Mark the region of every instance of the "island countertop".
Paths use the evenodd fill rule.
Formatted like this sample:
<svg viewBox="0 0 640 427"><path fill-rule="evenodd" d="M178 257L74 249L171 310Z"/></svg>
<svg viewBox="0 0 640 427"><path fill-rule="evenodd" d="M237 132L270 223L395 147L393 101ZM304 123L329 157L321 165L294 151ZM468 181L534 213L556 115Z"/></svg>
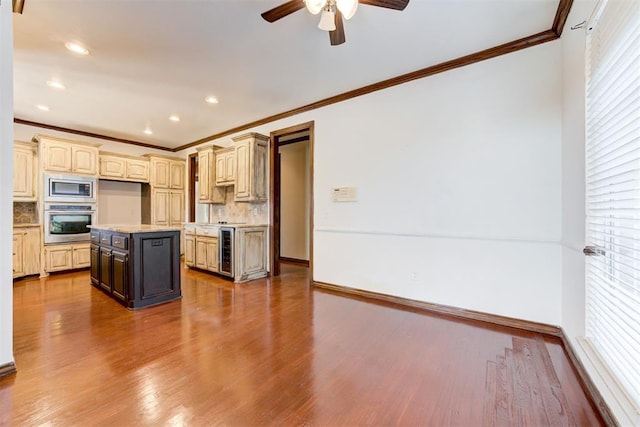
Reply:
<svg viewBox="0 0 640 427"><path fill-rule="evenodd" d="M100 224L96 225L91 225L87 226L88 228L107 231L130 234L139 233L159 232L172 231L181 231L182 227L178 227L164 226L144 224L132 225L108 224Z"/></svg>

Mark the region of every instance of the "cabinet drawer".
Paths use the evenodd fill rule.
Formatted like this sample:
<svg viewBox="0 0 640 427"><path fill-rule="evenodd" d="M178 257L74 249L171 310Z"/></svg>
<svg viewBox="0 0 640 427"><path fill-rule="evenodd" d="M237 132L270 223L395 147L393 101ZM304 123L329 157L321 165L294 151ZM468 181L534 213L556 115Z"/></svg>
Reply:
<svg viewBox="0 0 640 427"><path fill-rule="evenodd" d="M126 250L128 249L128 238L123 236L113 236L112 239L112 246L118 248Z"/></svg>
<svg viewBox="0 0 640 427"><path fill-rule="evenodd" d="M111 242L112 236L111 234L100 233L100 243L104 245L107 245L111 246Z"/></svg>
<svg viewBox="0 0 640 427"><path fill-rule="evenodd" d="M93 243L100 243L100 235L98 231L91 231L90 234L90 241Z"/></svg>

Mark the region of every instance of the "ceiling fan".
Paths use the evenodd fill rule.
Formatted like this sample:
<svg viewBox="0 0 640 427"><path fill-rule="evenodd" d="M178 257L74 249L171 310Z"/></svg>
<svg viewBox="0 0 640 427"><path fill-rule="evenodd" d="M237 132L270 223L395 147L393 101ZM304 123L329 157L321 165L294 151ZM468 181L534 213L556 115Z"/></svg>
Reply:
<svg viewBox="0 0 640 427"><path fill-rule="evenodd" d="M367 5L403 11L410 0L290 0L260 15L268 22L274 22L297 11L306 7L308 11L315 15L322 12L320 22L318 27L329 32L330 41L331 45L339 45L345 42L345 36L343 24L343 17L348 20L353 16L359 3Z"/></svg>

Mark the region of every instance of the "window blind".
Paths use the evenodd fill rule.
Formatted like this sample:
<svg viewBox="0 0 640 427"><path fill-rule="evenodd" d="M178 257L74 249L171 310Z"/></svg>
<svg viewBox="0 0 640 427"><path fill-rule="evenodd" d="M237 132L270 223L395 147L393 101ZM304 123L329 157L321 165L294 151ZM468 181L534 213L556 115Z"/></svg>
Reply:
<svg viewBox="0 0 640 427"><path fill-rule="evenodd" d="M640 406L640 0L610 0L600 4L597 23L590 23L587 36L586 57L586 235L588 245L595 246L598 255L588 257L586 264L586 335L607 367L618 380L637 410Z"/></svg>

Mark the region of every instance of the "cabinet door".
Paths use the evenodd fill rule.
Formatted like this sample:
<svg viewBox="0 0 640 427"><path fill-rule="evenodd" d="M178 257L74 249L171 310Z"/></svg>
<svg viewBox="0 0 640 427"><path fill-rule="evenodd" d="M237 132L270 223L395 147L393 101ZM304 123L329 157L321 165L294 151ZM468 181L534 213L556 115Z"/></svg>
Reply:
<svg viewBox="0 0 640 427"><path fill-rule="evenodd" d="M218 247L218 240L214 238L210 238L206 240L206 269L215 272L219 272L218 263L219 256Z"/></svg>
<svg viewBox="0 0 640 427"><path fill-rule="evenodd" d="M49 246L45 248L45 268L47 272L67 270L72 269L72 247L65 245L63 246Z"/></svg>
<svg viewBox="0 0 640 427"><path fill-rule="evenodd" d="M129 254L113 250L112 253L112 265L113 269L112 274L112 295L123 301L126 300L128 293L128 255Z"/></svg>
<svg viewBox="0 0 640 427"><path fill-rule="evenodd" d="M169 226L169 220L170 192L167 190L152 190L152 223L155 225L162 225Z"/></svg>
<svg viewBox="0 0 640 427"><path fill-rule="evenodd" d="M40 228L37 227L26 228L24 233L23 250L24 257L23 262L25 275L37 274L40 273L41 261L41 249Z"/></svg>
<svg viewBox="0 0 640 427"><path fill-rule="evenodd" d="M170 198L169 205L170 203L170 212L169 225L176 225L181 226L184 221L184 192L180 191L176 192L170 192L169 196Z"/></svg>
<svg viewBox="0 0 640 427"><path fill-rule="evenodd" d="M207 269L207 255L206 251L207 247L206 243L206 239L201 239L196 237L195 244L195 263L196 267L203 269Z"/></svg>
<svg viewBox="0 0 640 427"><path fill-rule="evenodd" d="M266 271L266 229L239 229L239 247L237 253L239 259L236 260L241 277Z"/></svg>
<svg viewBox="0 0 640 427"><path fill-rule="evenodd" d="M95 175L97 172L97 162L98 150L94 147L89 147L72 145L72 172Z"/></svg>
<svg viewBox="0 0 640 427"><path fill-rule="evenodd" d="M90 271L92 284L97 286L100 282L100 250L99 246L92 244L90 248L91 264L91 269Z"/></svg>
<svg viewBox="0 0 640 427"><path fill-rule="evenodd" d="M185 235L185 264L190 267L195 265L195 236L191 235Z"/></svg>
<svg viewBox="0 0 640 427"><path fill-rule="evenodd" d="M44 155L44 170L70 172L72 169L72 160L71 145L64 143L48 142L45 144Z"/></svg>
<svg viewBox="0 0 640 427"><path fill-rule="evenodd" d="M225 172L226 158L224 154L220 154L215 157L216 162L215 175L215 179L216 185L221 185L225 183Z"/></svg>
<svg viewBox="0 0 640 427"><path fill-rule="evenodd" d="M100 156L100 168L99 173L100 177L111 178L121 178L121 179L125 177L125 159L113 156Z"/></svg>
<svg viewBox="0 0 640 427"><path fill-rule="evenodd" d="M235 165L236 163L235 193L235 197L237 200L248 199L250 196L250 145L247 141L246 143L241 143L236 146L236 158Z"/></svg>
<svg viewBox="0 0 640 427"><path fill-rule="evenodd" d="M20 147L15 147L13 151L13 161L14 165L13 174L13 197L23 200L27 199L35 200L36 194L34 183L34 154L32 149Z"/></svg>
<svg viewBox="0 0 640 427"><path fill-rule="evenodd" d="M213 154L211 150L201 151L198 154L198 197L199 201L204 202L210 201L211 197L210 195L211 181L210 173L211 157Z"/></svg>
<svg viewBox="0 0 640 427"><path fill-rule="evenodd" d="M25 275L23 259L23 244L24 236L22 232L17 232L13 234L13 255L12 259L13 277L17 277Z"/></svg>
<svg viewBox="0 0 640 427"><path fill-rule="evenodd" d="M159 159L155 158L151 160L151 185L158 188L169 188L170 184L170 161L167 159Z"/></svg>
<svg viewBox="0 0 640 427"><path fill-rule="evenodd" d="M149 181L149 161L130 159L126 159L126 179L147 182Z"/></svg>
<svg viewBox="0 0 640 427"><path fill-rule="evenodd" d="M110 293L112 292L112 278L111 274L112 268L112 250L104 248L100 248L100 284L101 288L102 288Z"/></svg>
<svg viewBox="0 0 640 427"><path fill-rule="evenodd" d="M177 161L172 161L170 164L170 188L178 190L184 190L185 186L184 184L185 178L185 164Z"/></svg>
<svg viewBox="0 0 640 427"><path fill-rule="evenodd" d="M231 152L226 155L224 159L225 163L224 170L224 180L228 182L234 182L236 177L235 168L235 152Z"/></svg>
<svg viewBox="0 0 640 427"><path fill-rule="evenodd" d="M72 259L73 263L73 268L84 268L89 267L91 262L90 249L89 245L83 245L81 246L74 246L73 249Z"/></svg>

